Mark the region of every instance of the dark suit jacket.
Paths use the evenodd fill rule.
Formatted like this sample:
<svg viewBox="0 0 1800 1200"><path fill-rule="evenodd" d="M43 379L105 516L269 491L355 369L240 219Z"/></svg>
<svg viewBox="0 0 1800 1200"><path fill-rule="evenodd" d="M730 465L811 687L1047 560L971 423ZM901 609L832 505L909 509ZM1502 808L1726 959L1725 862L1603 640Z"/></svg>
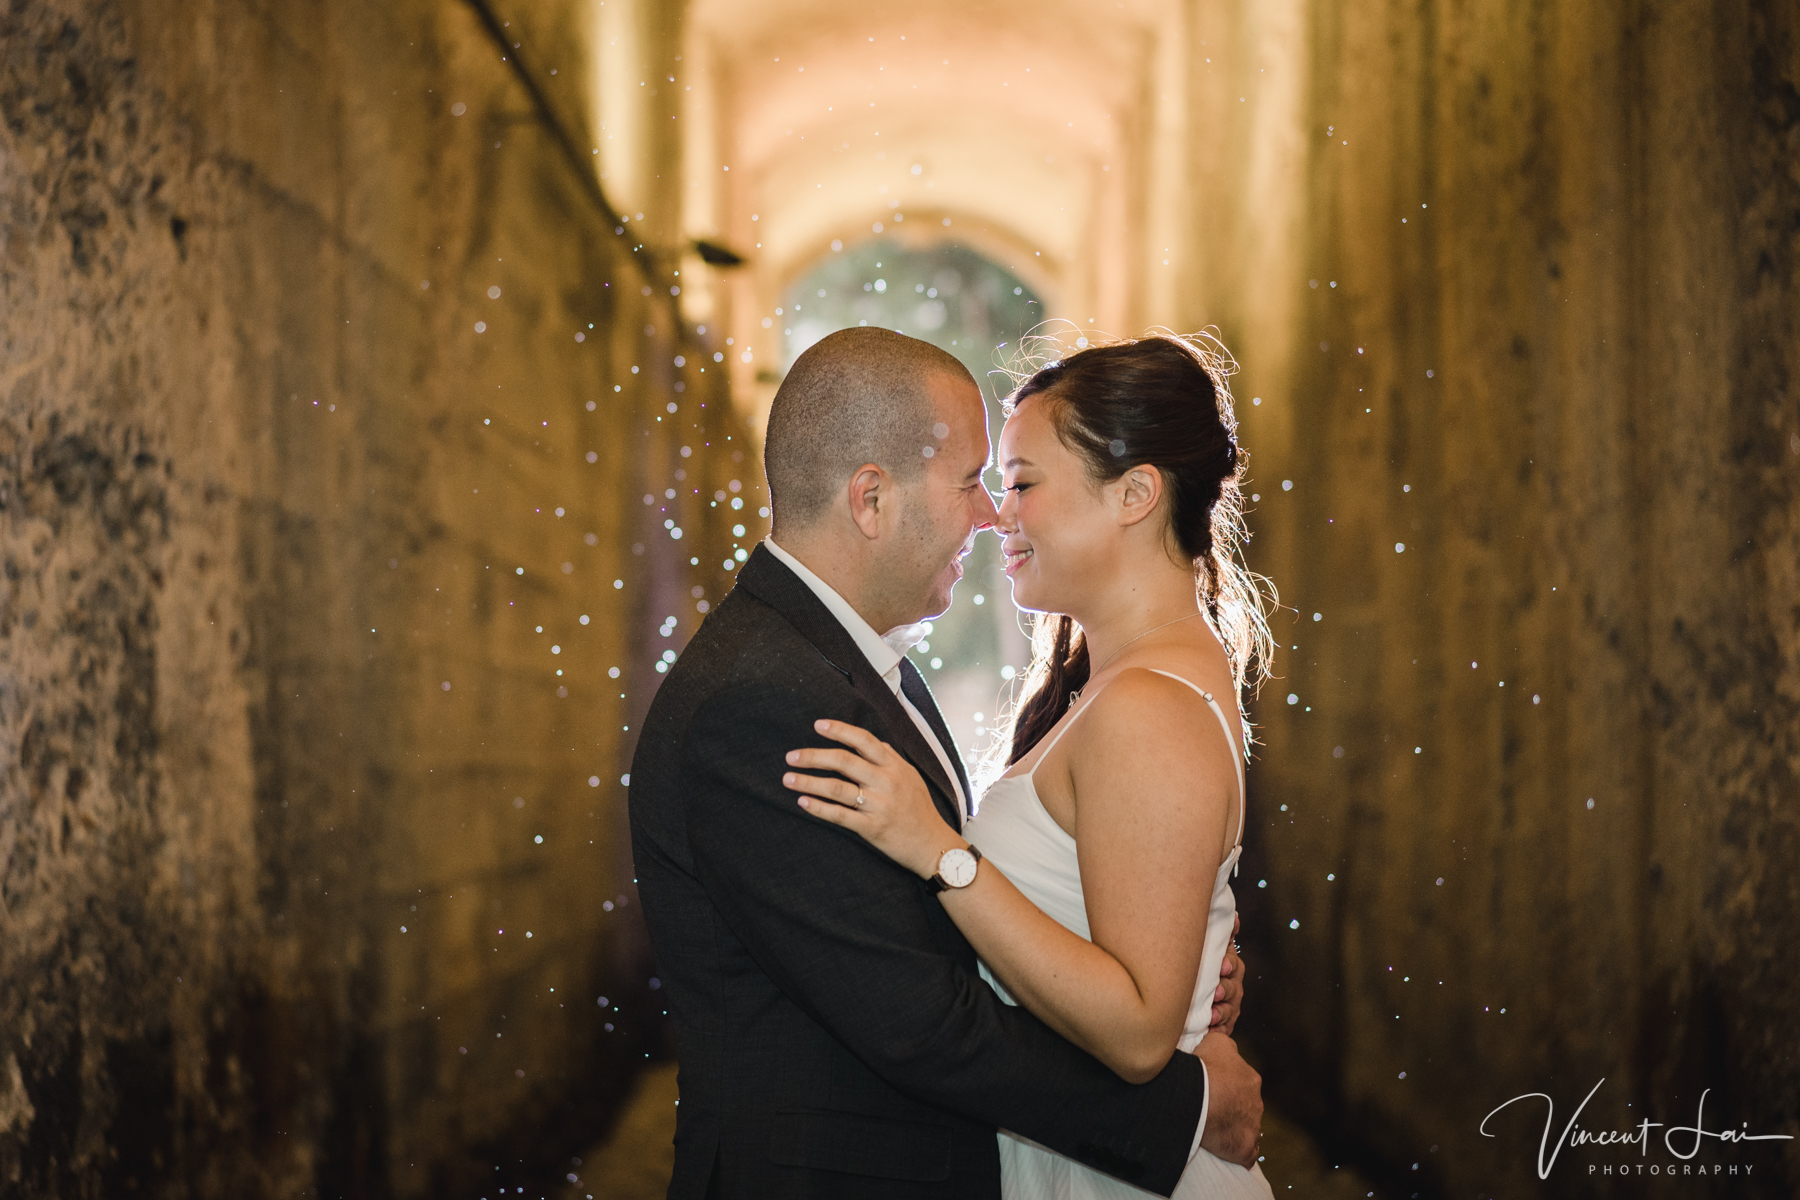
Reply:
<svg viewBox="0 0 1800 1200"><path fill-rule="evenodd" d="M1199 1060L1179 1053L1152 1083L1132 1087L1022 1009L1005 1005L978 976L975 956L925 883L850 833L806 814L781 782L786 750L825 743L811 723L826 716L863 725L907 756L925 777L948 821L957 822L951 784L927 743L847 632L792 571L760 546L664 680L642 730L631 773L630 811L637 880L678 1045L680 1094L671 1200L799 1198L998 1197L997 1125L1150 1190L1168 1195L1185 1167L1205 1094ZM950 754L954 745L932 705L929 717Z"/></svg>

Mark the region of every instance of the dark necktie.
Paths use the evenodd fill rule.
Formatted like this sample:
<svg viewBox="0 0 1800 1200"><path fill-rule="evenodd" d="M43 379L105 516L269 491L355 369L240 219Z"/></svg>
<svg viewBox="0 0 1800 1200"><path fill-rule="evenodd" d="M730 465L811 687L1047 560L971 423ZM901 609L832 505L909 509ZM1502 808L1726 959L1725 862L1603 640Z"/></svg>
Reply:
<svg viewBox="0 0 1800 1200"><path fill-rule="evenodd" d="M970 803L970 787L957 745L944 721L927 684L909 657L902 657L899 665L902 694L923 717L951 761L966 805Z"/></svg>

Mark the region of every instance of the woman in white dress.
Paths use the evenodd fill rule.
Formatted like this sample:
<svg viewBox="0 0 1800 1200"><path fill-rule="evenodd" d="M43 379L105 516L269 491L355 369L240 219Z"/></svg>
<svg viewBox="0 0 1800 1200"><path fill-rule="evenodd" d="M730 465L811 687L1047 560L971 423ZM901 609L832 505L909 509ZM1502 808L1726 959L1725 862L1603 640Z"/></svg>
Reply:
<svg viewBox="0 0 1800 1200"><path fill-rule="evenodd" d="M1206 1036L1219 970L1234 929L1235 901L1229 883L1241 849L1247 728L1237 698L1266 660L1268 636L1256 580L1241 565L1240 453L1221 360L1195 341L1160 335L1088 348L1039 370L1014 392L998 446L1006 493L997 520L1017 606L1041 614L1035 658L1015 720L1006 771L987 788L976 814L960 832L947 827L912 765L864 730L824 721L819 729L849 750L803 749L787 756L795 769L836 772L842 779L794 773L786 777L809 812L855 831L902 865L930 879L945 849L973 845L981 858L973 883L941 892L943 906L981 957L987 982L1133 1082L1153 1078L1176 1050L1190 1051ZM1000 1144L1004 1196L1020 1200L1087 1200L1148 1194L1005 1131ZM1184 1200L1269 1200L1271 1191L1258 1166L1246 1169L1201 1149L1174 1194Z"/></svg>

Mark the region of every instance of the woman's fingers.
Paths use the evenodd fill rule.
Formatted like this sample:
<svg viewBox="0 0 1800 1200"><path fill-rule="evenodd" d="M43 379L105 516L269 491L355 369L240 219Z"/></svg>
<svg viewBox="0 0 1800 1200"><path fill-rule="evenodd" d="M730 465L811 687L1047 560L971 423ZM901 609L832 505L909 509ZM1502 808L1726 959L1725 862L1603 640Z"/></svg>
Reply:
<svg viewBox="0 0 1800 1200"><path fill-rule="evenodd" d="M881 740L860 727L840 721L820 720L815 723L815 728L822 734L851 747L869 761L879 764L886 762L886 746Z"/></svg>
<svg viewBox="0 0 1800 1200"><path fill-rule="evenodd" d="M855 799L862 791L856 784L840 780L787 772L783 777L783 784L792 790L823 798L842 805L853 806Z"/></svg>
<svg viewBox="0 0 1800 1200"><path fill-rule="evenodd" d="M801 807L817 818L831 823L856 830L855 822L861 818L861 814L855 809L820 799L816 797L802 795L798 801Z"/></svg>
<svg viewBox="0 0 1800 1200"><path fill-rule="evenodd" d="M877 774L873 764L858 755L845 750L821 748L804 748L788 752L786 759L789 766L824 771L832 771L864 784L871 783Z"/></svg>

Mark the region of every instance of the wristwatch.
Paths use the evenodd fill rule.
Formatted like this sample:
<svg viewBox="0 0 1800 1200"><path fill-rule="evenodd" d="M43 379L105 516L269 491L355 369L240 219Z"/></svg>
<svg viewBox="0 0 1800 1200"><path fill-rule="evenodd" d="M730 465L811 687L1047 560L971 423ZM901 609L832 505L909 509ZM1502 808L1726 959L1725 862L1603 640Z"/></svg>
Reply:
<svg viewBox="0 0 1800 1200"><path fill-rule="evenodd" d="M982 856L979 850L972 844L965 848L954 848L943 852L938 862L938 871L927 882L933 892L964 888L973 883L977 875L977 865Z"/></svg>

